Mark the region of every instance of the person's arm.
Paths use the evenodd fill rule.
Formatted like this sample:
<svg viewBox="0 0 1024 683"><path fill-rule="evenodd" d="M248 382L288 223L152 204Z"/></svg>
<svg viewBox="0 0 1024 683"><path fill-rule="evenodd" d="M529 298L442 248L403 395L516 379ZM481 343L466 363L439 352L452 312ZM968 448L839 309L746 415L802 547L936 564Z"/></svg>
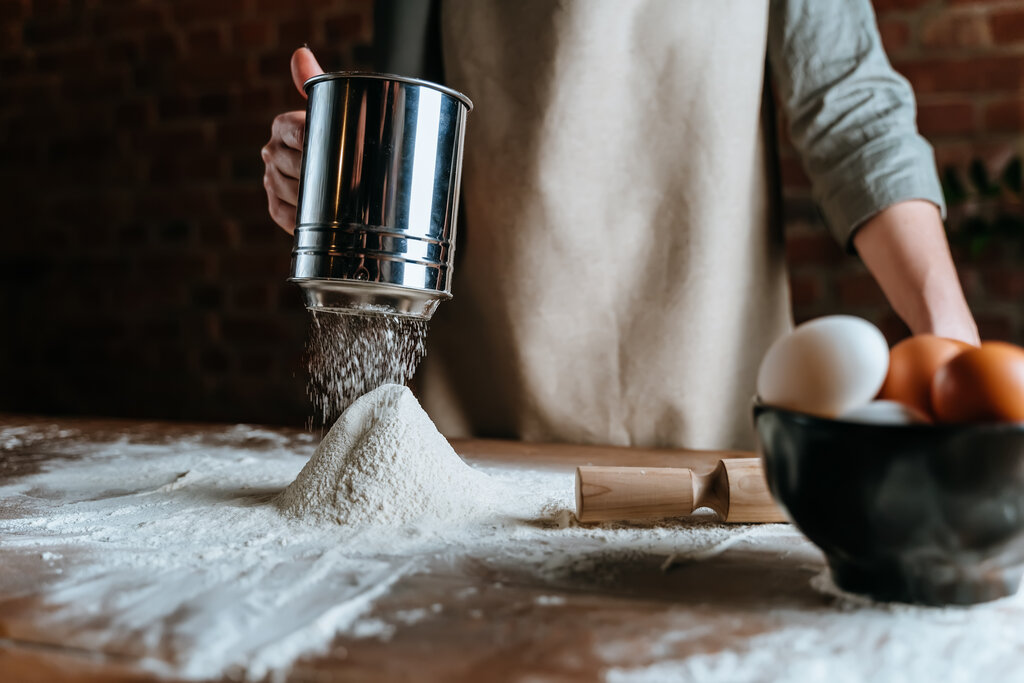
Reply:
<svg viewBox="0 0 1024 683"><path fill-rule="evenodd" d="M927 333L960 340L977 345L979 341L978 330L964 297L948 246L940 213L935 205L927 201L909 200L887 207L870 219L854 233L853 244L897 313L915 334Z"/></svg>
<svg viewBox="0 0 1024 683"><path fill-rule="evenodd" d="M952 263L941 220L944 204L932 148L916 131L914 93L905 79L892 69L883 50L870 0L771 0L768 53L775 89L789 125L789 133L812 183L812 192L831 231L841 244L859 253L892 305L914 333L935 333L977 343L977 332Z"/></svg>

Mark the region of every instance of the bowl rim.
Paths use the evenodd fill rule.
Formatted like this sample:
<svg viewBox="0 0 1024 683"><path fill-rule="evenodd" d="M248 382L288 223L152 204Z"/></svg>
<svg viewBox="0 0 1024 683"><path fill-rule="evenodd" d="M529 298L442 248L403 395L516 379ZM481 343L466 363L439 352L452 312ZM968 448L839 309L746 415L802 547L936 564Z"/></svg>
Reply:
<svg viewBox="0 0 1024 683"><path fill-rule="evenodd" d="M768 404L755 397L752 402L755 423L759 414L766 412L779 413L792 422L800 423L804 426L840 426L845 429L869 429L873 431L883 431L898 432L902 434L917 432L933 435L940 434L951 435L1016 433L1024 435L1024 422L923 423L895 424L874 423L825 417Z"/></svg>

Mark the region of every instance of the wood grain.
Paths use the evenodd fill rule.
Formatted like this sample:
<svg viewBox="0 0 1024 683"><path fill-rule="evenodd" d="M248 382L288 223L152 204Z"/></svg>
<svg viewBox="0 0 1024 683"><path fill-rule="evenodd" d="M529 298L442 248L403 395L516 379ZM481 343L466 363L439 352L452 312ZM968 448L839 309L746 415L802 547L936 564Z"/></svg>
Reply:
<svg viewBox="0 0 1024 683"><path fill-rule="evenodd" d="M778 628L777 610L819 610L823 600L808 587L808 579L822 566L819 552L794 533L774 542L733 549L709 560L661 570L665 558L647 554L579 557L586 570L561 578L542 577L509 560L467 560L438 556L430 566L397 582L368 615L399 626L388 638L337 637L327 651L298 661L286 677L289 682L418 680L451 682L493 680L600 681L611 667L644 667L666 658L705 654L743 645L749 637ZM0 596L0 681L95 683L102 680L123 683L157 680L130 651L78 650L66 647L45 624L48 608L36 590L35 564L0 544L0 572L16 590ZM101 420L61 420L0 415L0 426L31 424L61 428L65 435L15 448L0 455L8 482L62 461L70 461L111 440L163 443L180 437L223 443L224 426ZM455 447L469 461L552 468L571 472L581 463L689 466L710 470L723 454L686 451L529 444L482 440L456 440ZM299 430L266 428L301 450L311 448ZM694 623L702 624L700 634L651 646L661 633L685 632ZM407 625L395 616L421 609L427 617ZM259 438L232 445L257 449L264 447ZM102 626L104 615L99 611L95 622Z"/></svg>

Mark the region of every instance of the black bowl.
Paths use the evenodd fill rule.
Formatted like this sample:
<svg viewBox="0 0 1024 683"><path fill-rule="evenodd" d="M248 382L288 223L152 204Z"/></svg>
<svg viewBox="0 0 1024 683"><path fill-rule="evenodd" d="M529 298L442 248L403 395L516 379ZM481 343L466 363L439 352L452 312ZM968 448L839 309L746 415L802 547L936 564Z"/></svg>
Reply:
<svg viewBox="0 0 1024 683"><path fill-rule="evenodd" d="M1019 588L1024 562L1024 424L958 425L877 425L820 418L755 403L754 414L768 484L773 495L799 529L824 552L838 587L879 600L936 605L978 603L1010 595Z"/></svg>

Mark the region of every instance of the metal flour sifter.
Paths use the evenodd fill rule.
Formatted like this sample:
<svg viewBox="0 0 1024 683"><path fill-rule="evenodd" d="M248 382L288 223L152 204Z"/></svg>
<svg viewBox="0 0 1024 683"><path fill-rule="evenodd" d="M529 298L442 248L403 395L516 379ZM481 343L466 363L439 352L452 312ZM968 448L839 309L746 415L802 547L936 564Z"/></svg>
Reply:
<svg viewBox="0 0 1024 683"><path fill-rule="evenodd" d="M464 132L472 102L461 93L427 81L377 73L339 72L315 76L304 83L308 102L290 280L302 287L306 306L311 310L404 316L429 320L440 301L450 298Z"/></svg>

